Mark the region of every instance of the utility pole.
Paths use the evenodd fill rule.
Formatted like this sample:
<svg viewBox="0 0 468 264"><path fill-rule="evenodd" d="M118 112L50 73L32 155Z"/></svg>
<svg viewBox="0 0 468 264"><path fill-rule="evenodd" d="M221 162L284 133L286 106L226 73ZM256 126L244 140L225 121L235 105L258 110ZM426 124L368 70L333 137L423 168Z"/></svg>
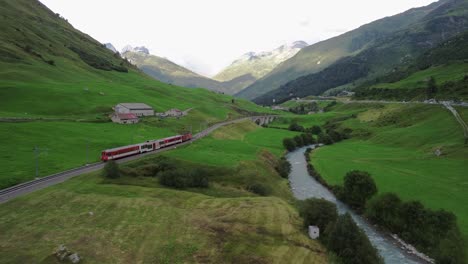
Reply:
<svg viewBox="0 0 468 264"><path fill-rule="evenodd" d="M90 164L89 163L89 141L86 141L86 165Z"/></svg>
<svg viewBox="0 0 468 264"><path fill-rule="evenodd" d="M38 147L36 146L34 147L35 163L35 173L37 179L38 176Z"/></svg>

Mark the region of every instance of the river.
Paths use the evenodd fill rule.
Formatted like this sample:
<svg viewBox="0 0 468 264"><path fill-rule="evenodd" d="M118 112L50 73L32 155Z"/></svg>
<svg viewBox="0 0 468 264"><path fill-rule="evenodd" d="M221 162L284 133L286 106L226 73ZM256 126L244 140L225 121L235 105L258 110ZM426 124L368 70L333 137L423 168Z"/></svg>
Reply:
<svg viewBox="0 0 468 264"><path fill-rule="evenodd" d="M300 200L304 200L308 198L322 198L336 204L339 214L349 213L360 228L362 228L371 242L377 249L384 260L388 264L409 264L428 263L412 255L406 253L395 240L390 237L379 232L360 216L354 213L348 206L337 200L335 196L326 188L309 175L306 165L307 165L304 155L304 153L307 147L303 147L287 155L287 160L292 164L292 169L289 178L291 188L295 197Z"/></svg>

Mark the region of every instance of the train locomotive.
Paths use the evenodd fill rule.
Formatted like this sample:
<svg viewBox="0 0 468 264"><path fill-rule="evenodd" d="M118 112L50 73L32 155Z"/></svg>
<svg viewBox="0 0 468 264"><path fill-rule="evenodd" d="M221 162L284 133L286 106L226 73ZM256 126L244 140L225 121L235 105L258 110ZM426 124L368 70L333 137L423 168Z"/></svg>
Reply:
<svg viewBox="0 0 468 264"><path fill-rule="evenodd" d="M179 135L173 136L161 139L151 140L142 143L130 145L109 149L102 151L101 156L101 160L104 161L113 160L133 155L139 154L156 150L188 141L192 139L192 134L188 133L189 134Z"/></svg>

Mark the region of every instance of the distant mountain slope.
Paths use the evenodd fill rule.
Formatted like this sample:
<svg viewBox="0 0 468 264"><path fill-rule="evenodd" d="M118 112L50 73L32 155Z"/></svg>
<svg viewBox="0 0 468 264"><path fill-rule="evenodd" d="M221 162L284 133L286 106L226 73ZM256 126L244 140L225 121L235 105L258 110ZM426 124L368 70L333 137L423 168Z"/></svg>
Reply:
<svg viewBox="0 0 468 264"><path fill-rule="evenodd" d="M249 52L245 54L215 76L214 75L213 79L224 82L241 76L250 75L257 79L261 78L267 74L282 62L292 57L309 44L303 41L297 41L287 45L283 45L272 51L255 53L256 52Z"/></svg>
<svg viewBox="0 0 468 264"><path fill-rule="evenodd" d="M425 51L454 36L468 30L468 1L453 0L440 2L428 13L417 22L412 24L406 28L392 34L388 34L375 40L366 49L355 55L340 59L322 71L301 77L282 86L278 89L255 99L257 103L268 104L272 103L273 99L280 102L291 97L300 97L310 95L318 95L329 89L344 85L353 86L392 71L396 67L408 64Z"/></svg>
<svg viewBox="0 0 468 264"><path fill-rule="evenodd" d="M282 85L301 76L318 72L326 68L341 58L348 56L357 54L372 45L376 40L389 35L406 28L410 25L421 20L428 14L447 1L439 1L428 6L409 10L405 12L391 17L387 17L373 22L341 35L309 46L303 49L293 57L282 63L267 75L237 94L241 98L253 99L278 88Z"/></svg>
<svg viewBox="0 0 468 264"><path fill-rule="evenodd" d="M210 79L193 72L166 59L143 52L138 52L133 50L122 53L122 56L128 59L131 63L135 65L147 74L163 82L180 86L192 88L198 88L200 87L209 89L215 91L224 91L222 83Z"/></svg>
<svg viewBox="0 0 468 264"><path fill-rule="evenodd" d="M436 47L427 51L419 57L411 64L396 68L392 72L369 81L355 89L355 97L359 99L387 99L406 100L432 98L441 99L468 100L468 32L466 32L440 44ZM429 88L429 82L432 78L436 87L432 92Z"/></svg>
<svg viewBox="0 0 468 264"><path fill-rule="evenodd" d="M115 53L116 53L118 52L116 48L110 43L104 43L105 47Z"/></svg>

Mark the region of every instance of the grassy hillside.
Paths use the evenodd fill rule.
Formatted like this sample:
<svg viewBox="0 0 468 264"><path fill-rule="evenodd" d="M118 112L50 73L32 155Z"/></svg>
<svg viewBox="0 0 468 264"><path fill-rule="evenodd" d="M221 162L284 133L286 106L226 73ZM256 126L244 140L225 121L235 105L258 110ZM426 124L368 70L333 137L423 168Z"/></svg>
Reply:
<svg viewBox="0 0 468 264"><path fill-rule="evenodd" d="M302 76L319 72L325 69L340 59L344 57L357 54L374 44L376 40L390 36L394 33L404 29L415 22L419 21L446 1L441 1L428 6L410 10L398 15L381 19L373 22L341 35L315 44L305 48L293 57L279 65L270 73L242 91L237 95L243 98L253 99L276 89L285 84Z"/></svg>
<svg viewBox="0 0 468 264"><path fill-rule="evenodd" d="M0 136L7 139L0 148L3 153L0 159L0 165L3 169L0 173L0 188L31 179L35 176L32 151L35 146L49 150L39 155L40 176L85 164L86 159L90 162L97 161L100 150L179 133L191 129L195 132L212 123L266 110L246 101L237 99L232 103L232 97L219 94L202 89L188 89L162 83L147 76L88 36L76 30L65 20L35 0L21 0L17 1L3 1L0 10L0 22L4 28L0 34ZM152 106L157 113L173 108L185 109L192 108L188 116L181 119L167 119L163 121L149 118L143 119L142 124L131 126L123 126L110 123L108 116L112 111L112 107L121 102L141 102ZM87 144L89 145L88 160L86 156ZM11 118L20 118L19 122L12 121Z"/></svg>
<svg viewBox="0 0 468 264"><path fill-rule="evenodd" d="M211 168L224 171L211 177L209 189L194 188L183 190L170 189L159 185L157 178L140 176L134 177L125 176L117 180L105 180L97 173L82 176L52 187L9 202L0 206L0 229L5 231L0 238L0 246L6 250L1 250L0 257L4 262L39 262L51 259L50 254L59 244L66 244L70 249L79 253L87 263L117 263L140 262L175 263L327 263L327 255L323 247L308 238L296 210L289 202L292 198L287 182L274 172L269 164L275 159L267 151L272 151L277 154L281 154L281 141L276 141L275 133L283 133L283 137L291 132L261 128L249 123L243 123L220 129L212 137L198 141L187 147L181 148L166 154L169 158L178 157L178 162L184 166L207 166L199 164L210 164ZM250 150L248 159L212 159L208 154L188 155L199 148L209 151L205 146L210 145L213 152L225 147L226 139L237 143L238 148L226 148L223 154L229 156L246 155L245 149ZM273 192L270 196L262 197L249 192L245 187L251 182L261 182L269 186ZM154 162L154 157L150 157L127 165L135 167ZM256 134L260 131L264 134L263 142L258 143ZM231 165L227 169L223 166L227 160ZM199 157L205 157L205 161L199 161Z"/></svg>
<svg viewBox="0 0 468 264"><path fill-rule="evenodd" d="M200 75L191 71L168 60L157 56L138 52L134 52L128 51L121 55L129 60L140 69L147 74L162 82L190 88L198 87L207 88L214 91L224 91L222 88L222 83Z"/></svg>
<svg viewBox="0 0 468 264"><path fill-rule="evenodd" d="M392 192L396 193L405 200L419 200L428 207L436 209L442 208L451 211L457 215L459 224L465 237L468 238L468 215L465 209L465 202L468 198L468 180L467 176L468 166L466 159L468 155L468 149L464 144L463 131L449 111L439 106L415 105L388 105L384 106L344 105L334 111L360 111L356 119L348 119L341 125L353 129L353 139L319 149L312 154L312 162L315 167L330 184L342 184L345 173L352 170L363 170L371 173L377 184L379 192ZM438 158L434 153L436 149L441 149L442 155Z"/></svg>
<svg viewBox="0 0 468 264"><path fill-rule="evenodd" d="M468 76L468 33L463 33L442 43L436 47L427 51L409 65L404 65L395 69L390 73L377 78L362 85L356 89L356 98L373 98L377 99L386 98L403 99L408 100L426 98L451 99L464 99L468 98L468 88L466 76ZM435 81L436 91L428 91L429 81L432 77Z"/></svg>

